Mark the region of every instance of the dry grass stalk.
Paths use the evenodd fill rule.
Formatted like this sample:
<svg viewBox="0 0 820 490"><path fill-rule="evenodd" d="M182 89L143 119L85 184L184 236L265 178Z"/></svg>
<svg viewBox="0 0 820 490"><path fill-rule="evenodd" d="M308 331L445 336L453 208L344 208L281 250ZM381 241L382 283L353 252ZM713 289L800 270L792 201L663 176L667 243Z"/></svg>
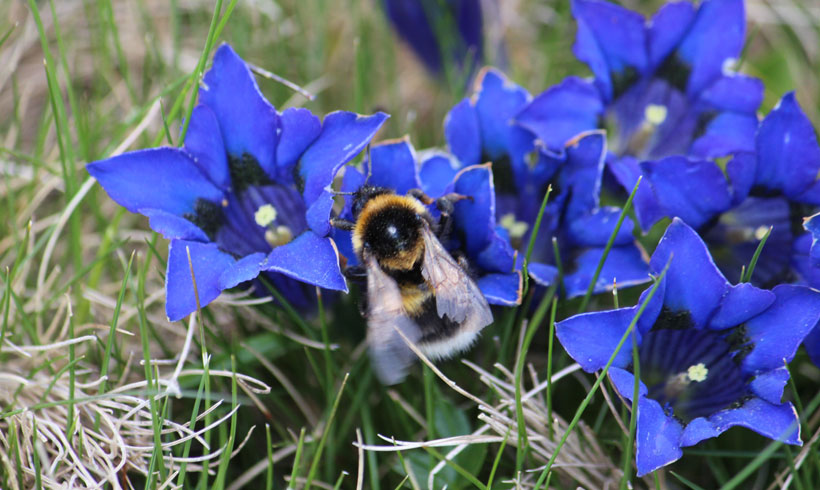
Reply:
<svg viewBox="0 0 820 490"><path fill-rule="evenodd" d="M147 475L155 448L151 404L151 398L162 406L168 397L178 391L177 378L204 375L203 369L183 369L187 356L181 356L175 363L161 367L156 363L159 391L151 395L148 382L144 380L131 382L99 394L100 384L107 379L83 364L83 356L95 347L96 336L88 335L73 339L55 338L46 345L22 346L7 351L7 359L0 373L0 402L4 415L0 416L0 463L14 489L21 480L25 489L32 486L38 473L45 488L85 487L98 488L108 485L113 488L130 488L133 474ZM192 430L188 421L181 423L165 418L160 420L163 437L161 453L168 472L166 481L159 483L172 487L181 462L186 461L188 471L212 470L225 448L207 448L203 434L229 422L238 405L207 426ZM209 375L229 378L235 376L241 388L254 395L268 393L271 388L256 379L227 371L210 370ZM182 459L171 451L191 438L200 447L209 449L207 455ZM66 362L68 345L73 343L77 350L76 383L72 394ZM55 376L40 368L50 362L56 371ZM213 412L224 404L219 400L207 413ZM197 415L197 422L206 417L204 412ZM234 455L242 448L244 442L233 450Z"/></svg>
<svg viewBox="0 0 820 490"><path fill-rule="evenodd" d="M515 377L509 370L499 365L494 366L502 373L503 378L496 377L480 367L468 361L462 361L477 372L482 382L494 391L499 400L492 405L484 401L480 397L468 392L444 375L402 332L397 330L417 356L450 388L476 403L482 413L477 417L483 424L471 434L419 442L401 441L378 435L390 445L365 445L357 441L354 445L370 451L390 452L430 447L456 446L444 457L449 461L471 444L499 443L506 440L508 444L515 447L518 443L518 421L516 417ZM599 444L595 435L585 423L580 422L569 436L555 460L554 471L585 488L613 488L617 486L622 474ZM553 455L558 443L568 428L568 422L553 412L551 421L553 432L550 436L548 412L542 393L551 384L580 369L580 365L574 364L552 375L552 380L539 381L533 368L532 373L534 388L522 394L521 399L529 448L534 459L546 464ZM543 466L532 468L520 474L514 483L516 488L532 488ZM427 487L432 488L436 474L447 465L443 460L430 474ZM490 430L496 435L486 435Z"/></svg>

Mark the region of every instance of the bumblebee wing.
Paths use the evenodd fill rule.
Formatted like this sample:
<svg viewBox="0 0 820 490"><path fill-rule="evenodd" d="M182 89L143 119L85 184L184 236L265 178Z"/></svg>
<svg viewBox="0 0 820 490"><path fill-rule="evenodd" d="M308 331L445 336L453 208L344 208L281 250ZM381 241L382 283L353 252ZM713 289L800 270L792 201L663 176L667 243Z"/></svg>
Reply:
<svg viewBox="0 0 820 490"><path fill-rule="evenodd" d="M438 317L446 316L452 321L460 325L459 330L452 335L450 341L457 341L454 346L443 346L444 352L438 351L430 352L437 357L446 357L455 350L462 350L469 345L475 336L481 329L494 321L488 303L476 284L443 246L425 223L423 230L423 236L425 249L421 273L434 292Z"/></svg>
<svg viewBox="0 0 820 490"><path fill-rule="evenodd" d="M417 324L407 315L403 306L400 289L396 282L383 271L374 257L365 253L365 260L367 272L368 322L367 340L373 365L377 375L382 382L388 385L395 384L403 380L409 368L415 360L416 356L399 334L400 330L411 342L417 342L421 336L421 331Z"/></svg>

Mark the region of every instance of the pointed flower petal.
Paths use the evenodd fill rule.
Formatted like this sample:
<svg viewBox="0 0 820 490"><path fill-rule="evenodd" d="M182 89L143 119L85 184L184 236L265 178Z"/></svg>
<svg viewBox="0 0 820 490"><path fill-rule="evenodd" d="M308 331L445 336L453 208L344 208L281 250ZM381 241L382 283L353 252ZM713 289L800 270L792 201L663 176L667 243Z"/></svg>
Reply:
<svg viewBox="0 0 820 490"><path fill-rule="evenodd" d="M656 273L660 273L669 261L669 269L666 275L666 291L664 305L673 312L688 311L696 328L704 327L719 306L721 299L729 289L729 284L715 265L703 241L692 228L676 217L660 241L650 261L650 266Z"/></svg>
<svg viewBox="0 0 820 490"><path fill-rule="evenodd" d="M454 226L465 236L465 248L468 254L472 256L480 253L490 242L495 226L495 195L493 185L493 175L488 165L479 165L464 169L457 176L454 185L455 192L472 198L461 200L455 203Z"/></svg>
<svg viewBox="0 0 820 490"><path fill-rule="evenodd" d="M533 133L551 149L555 150L562 149L566 142L581 132L596 129L599 118L604 113L604 104L597 89L590 83L575 77L568 77L559 84L548 89L537 96L515 116L515 122Z"/></svg>
<svg viewBox="0 0 820 490"><path fill-rule="evenodd" d="M438 198L452 191L452 183L458 172L457 167L458 163L449 155L443 154L434 154L422 162L419 176L421 183L422 190L429 196L433 198Z"/></svg>
<svg viewBox="0 0 820 490"><path fill-rule="evenodd" d="M384 187L392 189L398 194L403 195L412 189L417 189L421 187L419 179L415 150L407 138L397 140L384 141L372 146L370 150L370 162L371 170L369 185Z"/></svg>
<svg viewBox="0 0 820 490"><path fill-rule="evenodd" d="M97 179L112 199L130 211L138 214L141 209L157 209L180 216L193 211L198 198L213 202L220 202L224 194L202 173L188 154L181 150L173 148L156 148L131 152L88 164L87 169L92 176Z"/></svg>
<svg viewBox="0 0 820 490"><path fill-rule="evenodd" d="M730 287L722 300L719 308L710 321L710 329L720 329L734 327L763 312L773 304L776 298L775 294L767 290L760 289L748 283L741 283Z"/></svg>
<svg viewBox="0 0 820 490"><path fill-rule="evenodd" d="M311 231L307 231L286 245L276 247L268 256L264 265L265 270L278 272L303 282L315 285L322 288L347 292L347 286L339 265L339 253L333 241L327 237L320 237Z"/></svg>
<svg viewBox="0 0 820 490"><path fill-rule="evenodd" d="M199 104L192 113L191 119L186 136L184 146L202 172L217 186L223 190L227 190L231 184L227 156L219 124L215 114L209 107Z"/></svg>
<svg viewBox="0 0 820 490"><path fill-rule="evenodd" d="M191 265L196 282L196 289L200 306L204 307L219 296L222 290L219 280L224 271L232 267L236 261L229 255L223 252L213 243L203 243L180 240L172 240L169 246L169 253L166 274L166 313L170 321L178 321L197 309L197 299L194 293ZM188 258L188 251L190 251L190 265Z"/></svg>
<svg viewBox="0 0 820 490"><path fill-rule="evenodd" d="M205 242L211 241L205 232L189 220L180 216L156 209L142 209L141 213L149 218L149 225L151 229L161 234L168 239L178 239Z"/></svg>
<svg viewBox="0 0 820 490"><path fill-rule="evenodd" d="M672 156L659 161L641 162L641 168L658 201L668 216L678 217L695 229L699 228L718 214L728 209L731 204L729 188L721 170L714 162L703 160L693 160L679 156Z"/></svg>
<svg viewBox="0 0 820 490"><path fill-rule="evenodd" d="M475 110L478 117L483 151L487 158L493 160L500 158L509 153L511 147L513 127L511 123L513 118L531 98L527 91L510 80L501 72L497 70L485 68L477 77L476 84L479 88L476 94Z"/></svg>
<svg viewBox="0 0 820 490"><path fill-rule="evenodd" d="M648 62L646 47L645 19L639 14L612 3L595 0L574 0L572 4L572 11L578 25L576 40L573 51L578 58L589 66L595 76L597 85L606 99L611 100L624 91L625 87L647 69Z"/></svg>
<svg viewBox="0 0 820 490"><path fill-rule="evenodd" d="M815 181L820 170L820 148L813 126L796 101L794 93L790 92L783 97L775 109L771 111L761 123L757 138L757 147L758 161L755 181L757 185L773 190L780 190L788 197L792 198L804 191Z"/></svg>
<svg viewBox="0 0 820 490"><path fill-rule="evenodd" d="M745 14L743 0L706 0L699 6L696 17L677 50L680 60L689 66L691 71L686 89L688 95L693 96L705 88L722 74L727 60L735 59L739 56L744 43L745 29Z"/></svg>
<svg viewBox="0 0 820 490"><path fill-rule="evenodd" d="M222 273L219 278L219 285L221 289L228 289L236 286L242 283L256 278L263 269L263 263L267 255L261 252L257 252L246 256L240 259Z"/></svg>
<svg viewBox="0 0 820 490"><path fill-rule="evenodd" d="M784 284L775 287L772 291L777 298L769 309L746 322L745 326L749 340L754 346L753 350L742 360L742 367L749 372L759 372L766 369L776 369L793 358L799 345L820 320L820 292L801 286Z"/></svg>
<svg viewBox="0 0 820 490"><path fill-rule="evenodd" d="M321 130L321 121L308 110L303 108L288 108L280 116L281 129L279 135L279 142L276 152L277 171L276 176L277 183L291 184L293 180L293 168L308 146L318 137Z"/></svg>
<svg viewBox="0 0 820 490"><path fill-rule="evenodd" d="M601 184L607 150L605 131L591 131L578 135L566 145L566 162L559 183L569 194L569 201L566 206L566 219L571 220L588 213L598 207Z"/></svg>
<svg viewBox="0 0 820 490"><path fill-rule="evenodd" d="M622 309L579 314L556 323L556 335L567 353L588 372L593 372L605 366L626 331L636 312L636 308L620 308ZM631 363L632 339L628 338L616 357L613 366L625 368Z"/></svg>
<svg viewBox="0 0 820 490"><path fill-rule="evenodd" d="M680 440L683 428L677 420L666 415L663 409L658 402L646 397L640 397L638 403L638 415L636 441L636 464L638 476L642 476L679 459L682 455Z"/></svg>
<svg viewBox="0 0 820 490"><path fill-rule="evenodd" d="M481 163L481 135L477 111L469 99L465 98L451 109L445 118L444 125L445 137L450 150L465 167Z"/></svg>
<svg viewBox="0 0 820 490"><path fill-rule="evenodd" d="M329 215L332 205L333 195L330 190L330 186L338 170L357 155L369 142L384 122L389 116L380 112L370 116L364 116L349 112L339 111L328 114L325 118L320 135L303 154L298 169L303 189L303 195L308 211L308 224L319 236L326 236L330 233Z"/></svg>
<svg viewBox="0 0 820 490"><path fill-rule="evenodd" d="M503 274L497 273L484 275L477 280L477 284L487 300L491 304L506 306L514 306L521 303L522 283L522 277L519 271L507 274Z"/></svg>
<svg viewBox="0 0 820 490"><path fill-rule="evenodd" d="M265 172L272 177L276 175L275 161L278 138L279 117L275 109L263 96L249 67L228 44L224 44L217 49L213 59L213 66L205 75L203 81L204 86L200 89L200 102L212 109L218 120L226 150L232 157L240 157L246 153L254 157Z"/></svg>
<svg viewBox="0 0 820 490"><path fill-rule="evenodd" d="M639 249L633 244L611 247L594 288L593 292L597 294L604 292L612 291L614 287L625 288L648 282L650 280L649 273L649 267ZM593 277L604 251L604 247L600 246L583 250L574 262L572 272L566 274L564 281L567 297L571 298L584 295Z"/></svg>
<svg viewBox="0 0 820 490"><path fill-rule="evenodd" d="M677 47L689 29L696 13L693 5L688 2L671 2L663 5L651 19L648 29L648 45L650 62L653 68L657 68Z"/></svg>
<svg viewBox="0 0 820 490"><path fill-rule="evenodd" d="M681 445L690 446L708 438L715 437L732 427L737 426L746 427L764 436L790 444L801 446L799 421L795 410L791 403L779 404L774 404L753 396L738 408L721 411L705 419L701 418L693 420L686 428L681 438Z"/></svg>
<svg viewBox="0 0 820 490"><path fill-rule="evenodd" d="M664 217L666 213L657 198L650 185L644 178L638 188L633 201L633 206L641 229L647 231L658 221ZM618 157L610 156L607 162L607 167L620 185L631 192L637 183L642 174L640 163L637 159L629 156Z"/></svg>

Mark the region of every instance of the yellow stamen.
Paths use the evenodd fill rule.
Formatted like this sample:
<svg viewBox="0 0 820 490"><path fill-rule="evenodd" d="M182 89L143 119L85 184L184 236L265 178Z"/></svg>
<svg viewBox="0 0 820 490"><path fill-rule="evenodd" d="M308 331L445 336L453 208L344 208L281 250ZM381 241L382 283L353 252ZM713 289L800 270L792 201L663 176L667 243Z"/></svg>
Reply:
<svg viewBox="0 0 820 490"><path fill-rule="evenodd" d="M265 240L273 247L284 245L292 241L293 237L292 231L286 226L281 225L274 228L267 229L265 233Z"/></svg>

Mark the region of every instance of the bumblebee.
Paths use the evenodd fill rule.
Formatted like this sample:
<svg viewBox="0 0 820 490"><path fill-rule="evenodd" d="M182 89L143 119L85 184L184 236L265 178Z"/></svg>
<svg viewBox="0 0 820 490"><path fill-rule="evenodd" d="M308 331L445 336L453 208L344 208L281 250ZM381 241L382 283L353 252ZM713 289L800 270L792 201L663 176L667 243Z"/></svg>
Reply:
<svg viewBox="0 0 820 490"><path fill-rule="evenodd" d="M493 318L487 301L464 267L446 250L439 239L449 233L454 201L464 196L449 195L434 201L416 189L405 195L397 195L390 189L365 185L353 194L353 222L339 219L332 219L333 226L351 231L353 248L361 265L345 269L348 279L366 283L366 298L362 310L368 322L367 341L376 372L384 384L395 384L402 380L416 356L399 334L399 330L428 357L435 360L449 357L470 347L481 330L492 322ZM425 206L434 203L442 216L436 221Z"/></svg>

